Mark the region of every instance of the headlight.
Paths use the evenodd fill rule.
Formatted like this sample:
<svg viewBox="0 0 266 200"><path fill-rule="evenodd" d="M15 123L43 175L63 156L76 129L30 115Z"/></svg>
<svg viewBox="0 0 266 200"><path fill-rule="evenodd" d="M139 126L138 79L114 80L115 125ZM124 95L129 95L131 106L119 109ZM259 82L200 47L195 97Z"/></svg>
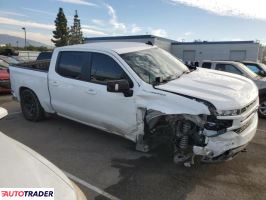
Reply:
<svg viewBox="0 0 266 200"><path fill-rule="evenodd" d="M235 116L240 114L240 110L238 109L234 110L226 110L218 111L218 115L221 116Z"/></svg>

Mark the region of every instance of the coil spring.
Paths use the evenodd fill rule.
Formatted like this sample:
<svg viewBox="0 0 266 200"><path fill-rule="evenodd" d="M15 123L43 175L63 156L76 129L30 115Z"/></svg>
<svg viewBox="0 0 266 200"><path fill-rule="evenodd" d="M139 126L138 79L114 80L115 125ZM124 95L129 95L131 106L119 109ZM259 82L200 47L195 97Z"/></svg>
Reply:
<svg viewBox="0 0 266 200"><path fill-rule="evenodd" d="M188 145L189 137L187 134L190 130L191 128L191 124L188 122L184 122L182 128L182 133L186 135L184 135L182 136L179 142L179 145L178 145L180 149L186 149Z"/></svg>
<svg viewBox="0 0 266 200"><path fill-rule="evenodd" d="M188 133L191 128L191 124L189 122L185 122L184 124L183 122L182 131L184 133Z"/></svg>
<svg viewBox="0 0 266 200"><path fill-rule="evenodd" d="M186 149L188 145L188 141L189 139L188 135L184 135L184 137L183 135L179 142L179 145L178 145L180 149Z"/></svg>

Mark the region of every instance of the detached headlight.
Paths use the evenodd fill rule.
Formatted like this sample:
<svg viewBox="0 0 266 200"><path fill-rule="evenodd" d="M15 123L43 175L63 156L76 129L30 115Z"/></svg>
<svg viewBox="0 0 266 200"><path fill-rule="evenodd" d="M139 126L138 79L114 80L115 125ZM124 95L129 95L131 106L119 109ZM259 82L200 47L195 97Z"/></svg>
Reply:
<svg viewBox="0 0 266 200"><path fill-rule="evenodd" d="M240 114L240 110L238 109L234 110L226 110L218 111L218 115L221 116L236 116Z"/></svg>

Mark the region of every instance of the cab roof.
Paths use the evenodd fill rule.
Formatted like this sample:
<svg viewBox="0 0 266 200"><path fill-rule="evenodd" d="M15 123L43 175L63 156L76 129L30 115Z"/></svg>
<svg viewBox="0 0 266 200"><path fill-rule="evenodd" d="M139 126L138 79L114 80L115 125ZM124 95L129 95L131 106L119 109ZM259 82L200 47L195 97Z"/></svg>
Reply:
<svg viewBox="0 0 266 200"><path fill-rule="evenodd" d="M222 63L229 64L227 63L232 64L238 64L242 62L236 61L222 60L218 61L220 60L203 60L202 63L206 62L215 63Z"/></svg>
<svg viewBox="0 0 266 200"><path fill-rule="evenodd" d="M66 46L62 47L59 47L58 50L69 50L71 49L76 50L80 49L85 50L98 50L113 51L119 54L127 53L137 51L153 48L154 48L154 46L145 44L144 43L128 42L97 42L95 43L90 43L75 45Z"/></svg>

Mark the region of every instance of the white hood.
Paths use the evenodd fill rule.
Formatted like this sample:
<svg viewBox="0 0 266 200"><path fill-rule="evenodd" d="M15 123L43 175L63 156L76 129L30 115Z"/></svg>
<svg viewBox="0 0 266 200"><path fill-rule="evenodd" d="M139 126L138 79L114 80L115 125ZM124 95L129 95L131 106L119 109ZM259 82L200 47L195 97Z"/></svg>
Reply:
<svg viewBox="0 0 266 200"><path fill-rule="evenodd" d="M1 107L0 108L0 119L5 118L3 117L7 116L8 113L7 110Z"/></svg>
<svg viewBox="0 0 266 200"><path fill-rule="evenodd" d="M255 84L250 80L244 77L228 73L212 70L202 69L198 69L190 73L183 75L179 78L161 85L155 87L168 91L182 94L187 95L201 99L206 100L213 104L218 110L226 110L239 109L247 105L256 99L258 95L258 90Z"/></svg>
<svg viewBox="0 0 266 200"><path fill-rule="evenodd" d="M51 163L41 156L32 150L20 143L8 137L0 132L0 187L11 188L36 188L40 187L45 188L54 188L56 200L72 200L77 199L73 186L68 178L56 167Z"/></svg>

